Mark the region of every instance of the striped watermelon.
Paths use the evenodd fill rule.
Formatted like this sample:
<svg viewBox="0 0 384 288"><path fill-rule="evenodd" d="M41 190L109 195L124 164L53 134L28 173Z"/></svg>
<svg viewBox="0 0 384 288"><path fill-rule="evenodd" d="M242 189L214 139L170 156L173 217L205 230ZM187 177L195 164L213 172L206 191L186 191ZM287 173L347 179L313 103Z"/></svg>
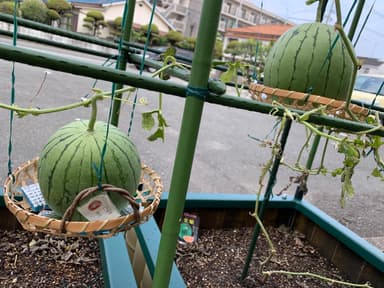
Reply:
<svg viewBox="0 0 384 288"><path fill-rule="evenodd" d="M353 71L353 62L340 36L337 42L328 61L324 62L327 57L332 45L338 34L333 26L317 22L303 24L293 27L283 34L273 46L266 60L264 72L264 85L271 87L307 93L312 90L312 94L340 100L345 100L348 96L348 87L352 85Z"/></svg>
<svg viewBox="0 0 384 288"><path fill-rule="evenodd" d="M88 126L88 121L82 120L78 120L62 127L55 133L50 138L40 155L38 171L38 179L42 193L49 206L58 214L62 216L65 211L79 192L86 188L92 187L98 184L96 168L100 166L101 153L105 140L107 124L103 122L96 122L93 131L89 131ZM110 184L127 190L132 194L134 194L140 179L141 171L141 164L137 149L128 136L115 127L111 125L109 129L109 133L106 152L104 159L104 167L102 177L102 183ZM121 196L111 193L110 197L112 201L119 210L126 205L126 201ZM71 220L85 220L77 211ZM83 203L89 199L84 199Z"/></svg>

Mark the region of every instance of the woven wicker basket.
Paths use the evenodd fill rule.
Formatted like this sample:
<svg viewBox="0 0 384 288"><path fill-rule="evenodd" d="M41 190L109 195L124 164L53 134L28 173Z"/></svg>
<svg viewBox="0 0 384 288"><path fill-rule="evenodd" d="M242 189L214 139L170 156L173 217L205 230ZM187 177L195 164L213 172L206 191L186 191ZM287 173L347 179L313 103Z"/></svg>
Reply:
<svg viewBox="0 0 384 288"><path fill-rule="evenodd" d="M345 101L342 101L311 94L275 88L253 83L250 86L249 90L253 99L263 102L271 103L275 101L285 106L285 107L307 111L314 109L320 106L325 106L325 112L336 117L352 120L352 119L345 109ZM358 119L363 121L369 114L369 109L354 104L350 104L349 109Z"/></svg>
<svg viewBox="0 0 384 288"><path fill-rule="evenodd" d="M25 162L14 171L13 176L9 176L6 180L4 186L4 200L6 205L9 210L17 219L24 229L33 232L41 232L56 235L75 237L102 238L108 238L119 232L128 230L135 226L147 221L149 217L153 215L159 204L163 186L160 177L151 169L147 166L142 166L141 184L142 188L134 198L130 197L128 192L122 189L116 188L110 185L103 185L103 190L109 192L115 192L119 193L124 197L130 200L133 212L130 214L111 219L85 222L75 221L70 221L71 214L76 207L78 201L82 198L98 190L98 187L92 187L81 192L82 196L77 197L61 219L57 219L39 215L33 212L23 195L20 191L20 187L32 184L37 183L37 168L38 158Z"/></svg>

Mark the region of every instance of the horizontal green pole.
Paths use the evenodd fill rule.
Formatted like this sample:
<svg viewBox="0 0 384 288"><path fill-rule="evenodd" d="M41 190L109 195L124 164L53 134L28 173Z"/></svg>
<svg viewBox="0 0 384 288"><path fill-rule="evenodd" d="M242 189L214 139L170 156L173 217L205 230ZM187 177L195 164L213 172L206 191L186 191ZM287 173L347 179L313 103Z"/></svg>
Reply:
<svg viewBox="0 0 384 288"><path fill-rule="evenodd" d="M264 103L250 99L236 97L228 95L217 96L212 94L207 96L206 101L207 102L240 109L268 114L272 111L275 107L270 104ZM312 115L308 120L308 122L320 125L328 126L337 128L353 132L365 131L373 128L374 126L368 124L337 118L326 116L316 115ZM384 137L384 129L381 129L368 134L376 135ZM279 116L283 116L285 110L279 109L273 115ZM295 109L289 109L292 111L300 115L304 113L303 111Z"/></svg>
<svg viewBox="0 0 384 288"><path fill-rule="evenodd" d="M58 28L48 25L29 20L17 17L17 25L21 26L57 35L66 37L77 40L83 41L89 43L95 44L106 47L116 49L118 48L118 45L115 43L90 36L71 31ZM0 13L0 20L8 23L13 24L13 16L8 14Z"/></svg>
<svg viewBox="0 0 384 288"><path fill-rule="evenodd" d="M118 57L114 54L109 53L77 46L64 43L47 39L37 37L25 34L22 34L18 33L17 38L20 39L29 41L46 45L52 46L54 47L68 49L74 51L88 54L101 57L108 58L114 58ZM13 37L13 32L2 30L0 30L0 35L4 35L6 36Z"/></svg>
<svg viewBox="0 0 384 288"><path fill-rule="evenodd" d="M187 88L186 85L161 80L146 76L140 76L136 73L126 72L86 62L44 53L25 48L16 47L9 45L0 43L0 58L36 66L83 76L94 78L111 82L120 83L150 90L152 90L181 97L185 97ZM210 94L206 96L206 102L245 110L268 114L275 108L270 104L235 96L225 95L218 96L214 94ZM373 128L373 125L325 116L313 115L308 119L311 123L333 127L354 132L363 131ZM384 129L370 133L370 134L384 137ZM284 115L284 110L279 109L275 115L280 116ZM305 112L298 110L292 110L300 115Z"/></svg>
<svg viewBox="0 0 384 288"><path fill-rule="evenodd" d="M186 88L184 85L169 82L158 79L154 79L147 76L140 76L135 73L117 70L113 68L105 67L83 61L66 58L56 55L52 55L25 48L15 47L4 44L0 44L0 58L11 61L14 61L36 66L47 68L72 74L84 76L112 82L124 84L132 86L171 94L181 96L185 96Z"/></svg>
<svg viewBox="0 0 384 288"><path fill-rule="evenodd" d="M128 42L124 41L123 44L130 48L137 48L141 50L145 49L144 48L144 45L136 43ZM176 49L176 53L175 57L177 60L181 60L186 62L190 64L188 65L192 65L192 58L184 57L186 56L177 55L177 47ZM160 50L155 48L147 47L146 50L151 52L159 54L163 53L164 52Z"/></svg>
<svg viewBox="0 0 384 288"><path fill-rule="evenodd" d="M171 76L174 76L178 78L183 80L188 81L190 76L190 72L176 67L174 67L170 69L167 69ZM159 69L163 67L163 63L162 63L158 61L149 59L145 59L145 65L157 69ZM142 56L137 54L129 54L129 61L138 64L142 63L141 62Z"/></svg>

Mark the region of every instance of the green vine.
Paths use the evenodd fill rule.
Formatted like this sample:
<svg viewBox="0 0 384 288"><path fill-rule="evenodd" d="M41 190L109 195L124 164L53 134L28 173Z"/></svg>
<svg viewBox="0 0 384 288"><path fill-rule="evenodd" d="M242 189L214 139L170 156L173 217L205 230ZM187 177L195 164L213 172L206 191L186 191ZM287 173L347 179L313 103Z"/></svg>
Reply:
<svg viewBox="0 0 384 288"><path fill-rule="evenodd" d="M266 271L262 272L265 276L270 276L274 274L284 274L290 276L305 276L319 279L327 282L332 283L348 286L353 287L370 288L374 288L368 284L370 283L361 284L357 284L338 280L326 277L316 274L308 272L295 272L276 270L272 270L274 271Z"/></svg>
<svg viewBox="0 0 384 288"><path fill-rule="evenodd" d="M326 140L325 149L328 144L328 140L336 143L338 153L342 154L344 158L342 167L337 168L330 172L333 177L340 176L341 180L341 194L340 201L341 207L345 207L345 198L354 196L354 189L352 183L352 179L356 166L360 163L362 155L366 155L366 150L368 149L373 151L376 167L372 170L371 175L384 181L384 163L380 155L379 151L383 143L380 136L368 135L372 132L383 128L379 121L378 116L374 117L368 117L367 122L375 127L371 129L353 134L347 134L343 133L341 137L322 131L322 129L308 122L309 116L316 114L324 114L325 107L319 107L300 115L293 112L279 103L273 103L275 107L284 109L285 116L307 128L310 132L305 142L304 146L308 145L309 139L313 135L317 135ZM319 168L310 170L299 164L303 148L301 150L298 159L294 165L290 165L284 162L281 163L294 171L313 175L322 174L327 175L328 171L324 166L324 160L326 149L323 150L320 166Z"/></svg>
<svg viewBox="0 0 384 288"><path fill-rule="evenodd" d="M302 157L304 147L308 146L311 138L316 134L325 139L324 149L322 153L320 168L312 170L309 170L298 163L301 161L297 160L294 166L282 163L297 172L302 172L301 176L292 178L296 183L305 186L302 190L306 189L306 182L309 174L328 173L324 167L324 157L329 140L337 143L338 147L338 152L344 155L343 167L335 169L331 174L334 176L341 175L342 183L342 187L340 203L343 208L346 197L350 196L354 193L351 180L355 168L360 161L362 153L359 151L369 148L373 150L375 159L378 166L373 170L372 175L378 177L384 180L383 175L384 166L380 156L379 149L384 143L379 136L368 135L368 133L383 128L377 118L368 117L368 123L377 125L372 129L356 133L356 137L352 138L347 136L340 137L332 135L332 131L325 133L322 126L319 128L308 122L309 118L313 115L319 113L324 113L325 107L319 107L300 115L291 111L278 103L273 103L275 107L285 110L280 122L280 126L273 140L266 140L262 141L262 146L266 146L271 148L271 157L263 166L258 182L259 186L256 197L255 210L251 215L255 218L263 234L266 238L269 248L270 253L264 260L260 262L261 270L272 258L276 254L276 250L261 220L258 215L260 198L264 185L264 180L272 165L275 158L280 151L280 145L279 141L285 122L289 119L305 126L309 132L303 146L300 150L299 155L299 159ZM274 274L284 274L290 276L305 276L319 279L327 282L339 284L352 287L365 287L370 288L369 283L361 284L357 284L333 279L309 272L298 272L282 271L261 271L265 275L264 282L270 276ZM252 138L259 141L260 139Z"/></svg>
<svg viewBox="0 0 384 288"><path fill-rule="evenodd" d="M154 141L160 138L164 143L165 137L165 130L168 125L166 120L163 114L163 93L160 92L158 98L158 108L153 110L142 113L142 128L147 131L151 131L154 127L156 123L154 116L157 116L157 127L155 131L147 138L150 141ZM166 50L162 56L164 57L163 66L159 70L155 71L152 75L152 77L158 77L163 80L169 80L170 76L169 70L175 68L186 69L190 66L177 62L175 56L175 49L171 47Z"/></svg>
<svg viewBox="0 0 384 288"><path fill-rule="evenodd" d="M237 60L237 61L232 62L226 61L216 61L211 65L215 66L219 66L222 65L227 66L227 71L223 72L220 77L220 80L225 83L234 83L235 88L237 96L239 96L240 97L244 87L246 83L248 83L250 80L248 76L250 73L251 65L245 62ZM246 78L239 84L239 74Z"/></svg>
<svg viewBox="0 0 384 288"><path fill-rule="evenodd" d="M112 94L111 92L105 92L99 89L92 89L95 93L92 97L88 98L84 98L80 101L72 104L61 106L53 108L42 109L36 108L23 108L16 105L9 105L0 103L0 108L16 112L17 117L21 118L27 116L27 115L38 116L38 115L54 113L73 109L81 107L87 107L91 106L92 110L88 126L88 131L93 131L94 125L96 121L97 111L97 107L96 102L105 98L110 98ZM135 88L131 87L127 87L114 91L118 93L132 92ZM122 99L120 101L128 102L128 100Z"/></svg>

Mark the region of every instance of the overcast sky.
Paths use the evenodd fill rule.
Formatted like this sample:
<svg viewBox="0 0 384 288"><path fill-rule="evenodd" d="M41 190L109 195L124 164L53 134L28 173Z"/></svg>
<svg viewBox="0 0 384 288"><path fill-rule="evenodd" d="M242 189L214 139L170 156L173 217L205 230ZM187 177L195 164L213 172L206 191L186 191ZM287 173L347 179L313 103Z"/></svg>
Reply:
<svg viewBox="0 0 384 288"><path fill-rule="evenodd" d="M355 48L357 55L362 56L384 59L384 0L366 0L363 12L360 21L360 26L364 21L374 1L375 5L372 12ZM306 0L252 0L253 3L260 7L263 2L263 9L264 9L298 24L308 22L313 22L316 16L317 3L308 6L305 4ZM325 19L327 24L333 24L336 19L333 0L329 0ZM354 1L355 0L341 0L343 20L347 16L348 12ZM360 30L359 27L355 34L356 38ZM351 16L349 23L351 22Z"/></svg>

